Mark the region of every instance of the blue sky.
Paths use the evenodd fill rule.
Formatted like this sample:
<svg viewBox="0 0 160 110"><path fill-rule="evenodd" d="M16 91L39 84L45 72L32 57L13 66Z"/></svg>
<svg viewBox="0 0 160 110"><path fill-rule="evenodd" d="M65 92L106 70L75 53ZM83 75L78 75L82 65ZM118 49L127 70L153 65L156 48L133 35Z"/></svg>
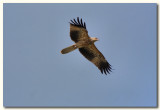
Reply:
<svg viewBox="0 0 160 110"><path fill-rule="evenodd" d="M157 4L109 4L31 4L15 4L4 4L4 14L3 18L4 22L3 26L4 30L4 48L3 52L4 56L4 106L7 107L155 107L157 104L157 29ZM112 66L114 70L108 75L101 74L97 67L87 60L76 50L63 56L60 52L62 49L73 44L69 36L70 27L68 22L72 19L77 17L82 18L86 23L88 32L91 37L96 37L100 40L95 44Z"/></svg>

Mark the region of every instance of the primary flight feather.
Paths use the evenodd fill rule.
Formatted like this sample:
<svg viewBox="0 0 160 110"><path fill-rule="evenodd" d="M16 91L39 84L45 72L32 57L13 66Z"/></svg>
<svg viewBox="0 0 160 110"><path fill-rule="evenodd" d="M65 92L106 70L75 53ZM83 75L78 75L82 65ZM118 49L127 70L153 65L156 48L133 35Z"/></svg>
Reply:
<svg viewBox="0 0 160 110"><path fill-rule="evenodd" d="M110 72L111 70L111 66L100 51L98 50L94 44L97 40L98 42L98 38L93 37L89 37L88 32L86 28L86 24L84 21L84 24L81 18L80 20L78 16L77 18L77 22L75 19L71 20L70 25L70 35L71 39L75 42L75 44L66 48L65 48L60 52L63 54L69 53L70 52L76 49L79 49L80 53L86 58L98 67L98 68L101 72L103 75L103 72L106 74Z"/></svg>

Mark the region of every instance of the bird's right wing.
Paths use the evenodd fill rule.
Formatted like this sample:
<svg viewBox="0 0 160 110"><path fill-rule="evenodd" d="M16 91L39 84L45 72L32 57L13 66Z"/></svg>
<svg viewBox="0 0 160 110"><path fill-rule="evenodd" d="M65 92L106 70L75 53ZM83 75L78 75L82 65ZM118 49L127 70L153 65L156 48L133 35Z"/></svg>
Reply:
<svg viewBox="0 0 160 110"><path fill-rule="evenodd" d="M78 17L77 18L77 22L75 19L71 20L70 25L70 36L73 41L76 42L89 39L88 32L86 29L86 26L85 21L83 24L82 18L80 21Z"/></svg>

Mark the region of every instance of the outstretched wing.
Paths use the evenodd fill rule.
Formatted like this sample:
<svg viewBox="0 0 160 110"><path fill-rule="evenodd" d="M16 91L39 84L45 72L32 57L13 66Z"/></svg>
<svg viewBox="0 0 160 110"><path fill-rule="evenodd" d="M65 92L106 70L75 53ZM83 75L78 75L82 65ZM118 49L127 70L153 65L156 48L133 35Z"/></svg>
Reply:
<svg viewBox="0 0 160 110"><path fill-rule="evenodd" d="M108 74L111 70L112 69L111 66L107 61L103 55L96 47L93 43L92 45L90 45L87 47L79 48L80 53L86 58L98 67L102 74L103 74L103 71L106 75L108 71Z"/></svg>
<svg viewBox="0 0 160 110"><path fill-rule="evenodd" d="M79 17L77 17L77 22L75 19L71 20L70 25L70 36L73 41L76 42L84 40L89 39L88 32L86 29L86 25L84 21L84 24L82 20L83 19L79 20Z"/></svg>

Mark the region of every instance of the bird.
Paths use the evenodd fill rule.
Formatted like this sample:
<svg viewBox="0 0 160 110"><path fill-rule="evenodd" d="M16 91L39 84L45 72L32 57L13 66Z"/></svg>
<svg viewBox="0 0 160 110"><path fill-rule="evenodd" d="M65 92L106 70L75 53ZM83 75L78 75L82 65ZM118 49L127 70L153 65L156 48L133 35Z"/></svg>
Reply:
<svg viewBox="0 0 160 110"><path fill-rule="evenodd" d="M87 28L86 27L86 23L82 21L82 17L80 20L79 18L78 16L76 21L75 19L69 21L70 25L70 34L71 40L72 40L76 43L68 47L61 50L62 55L63 54L66 54L73 51L77 49L79 49L79 52L87 59L91 62L100 70L102 74L105 73L106 75L112 71L112 68L108 61L107 61L103 55L97 48L94 43L99 40L98 38L94 37L90 37L88 34Z"/></svg>

